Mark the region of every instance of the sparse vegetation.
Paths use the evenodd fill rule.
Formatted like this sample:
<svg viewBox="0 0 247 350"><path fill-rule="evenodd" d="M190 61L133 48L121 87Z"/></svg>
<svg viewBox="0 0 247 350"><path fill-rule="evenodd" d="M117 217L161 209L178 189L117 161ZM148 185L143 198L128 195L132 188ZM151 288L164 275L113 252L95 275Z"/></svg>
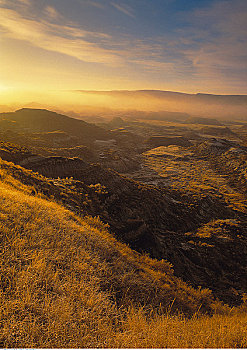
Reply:
<svg viewBox="0 0 247 350"><path fill-rule="evenodd" d="M0 203L1 227L1 304L0 341L2 347L176 347L199 346L219 347L246 346L246 314L226 316L199 316L204 313L214 314L214 309L226 313L230 311L220 303L216 304L209 290L195 290L174 276L170 264L164 261L157 261L136 253L125 245L120 243L107 231L107 227L96 218L80 218L54 202L49 202L38 195L30 195L30 188L9 174L3 169L1 173ZM192 315L199 312L197 317ZM202 334L202 326L205 330Z"/></svg>
<svg viewBox="0 0 247 350"><path fill-rule="evenodd" d="M200 125L190 130L192 124L164 125L162 131L158 124L133 122L129 127L132 134L122 135L117 131L102 133L115 136L117 141L106 150L104 141L96 151L83 145L75 125L101 133L103 131L84 123L72 122L70 132L64 131L71 118L41 110L35 112L40 125L31 125L35 130L28 131L15 124L13 131L1 133L9 141L17 139L24 146L32 145L31 149L4 142L0 142L0 157L15 163L0 160L0 242L0 347L62 347L67 348L104 347L164 348L195 347L247 347L246 271L246 234L245 149L230 141L219 141L199 142L198 146L180 147L172 145L147 152L142 157L137 153L146 151L145 137L153 135L159 131L173 135L175 128L180 136L187 132L198 141ZM138 169L140 159L145 167L140 169L139 182L133 181L107 168L108 164L130 170L131 151L137 157L132 159ZM3 117L24 120L27 127L34 116L32 111L23 110ZM47 117L54 119L50 129L45 131ZM101 164L88 164L92 157L100 160ZM66 139L65 149L59 143ZM32 171L15 164L24 165ZM139 141L138 150L133 151Z"/></svg>

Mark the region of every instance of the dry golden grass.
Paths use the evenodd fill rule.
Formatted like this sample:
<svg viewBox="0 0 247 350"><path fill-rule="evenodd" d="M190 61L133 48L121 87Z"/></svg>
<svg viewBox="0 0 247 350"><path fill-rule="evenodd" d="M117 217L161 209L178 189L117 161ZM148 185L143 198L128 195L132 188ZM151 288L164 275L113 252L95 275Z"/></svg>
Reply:
<svg viewBox="0 0 247 350"><path fill-rule="evenodd" d="M166 315L149 317L145 316L141 310L130 310L126 320L123 325L123 330L115 335L114 339L112 339L106 344L110 347L123 348L212 348L246 348L247 342L247 315L243 314L227 315L228 316L216 315L211 317L205 316L195 316L191 319L188 319L183 316L176 316Z"/></svg>
<svg viewBox="0 0 247 350"><path fill-rule="evenodd" d="M0 347L62 347L67 348L106 347L246 347L246 328L247 318L245 313L226 316L195 316L189 319L184 316L178 316L179 310L188 316L199 310L212 313L214 309L225 313L228 309L214 302L210 291L191 288L173 275L173 271L167 262L154 260L136 253L125 245L118 242L97 218L80 218L56 203L43 199L38 195L30 196L31 189L9 175L5 165L5 170L0 170L0 247Z"/></svg>

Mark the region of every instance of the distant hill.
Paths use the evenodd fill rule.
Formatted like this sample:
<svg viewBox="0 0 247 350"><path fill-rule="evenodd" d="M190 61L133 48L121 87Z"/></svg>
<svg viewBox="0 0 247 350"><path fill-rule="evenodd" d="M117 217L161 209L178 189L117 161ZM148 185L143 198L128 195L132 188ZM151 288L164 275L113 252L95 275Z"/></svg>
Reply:
<svg viewBox="0 0 247 350"><path fill-rule="evenodd" d="M126 90L100 91L91 91L81 90L82 93L94 94L107 95L112 96L110 95L119 96L140 96L140 95L144 96L148 96L162 99L165 98L181 100L191 100L210 103L223 103L239 105L240 104L247 105L247 95L219 95L199 93L195 94L191 94L178 92L158 90L132 90L134 91Z"/></svg>
<svg viewBox="0 0 247 350"><path fill-rule="evenodd" d="M195 124L212 125L216 125L220 126L223 124L221 123L216 119L212 118L193 117L191 117L189 118L184 122L190 124Z"/></svg>
<svg viewBox="0 0 247 350"><path fill-rule="evenodd" d="M238 139L238 135L232 131L231 130L230 128L226 127L219 127L209 126L205 126L201 128L200 131L201 134L213 135L219 137L233 137Z"/></svg>
<svg viewBox="0 0 247 350"><path fill-rule="evenodd" d="M6 127L11 130L12 124L15 131L23 131L32 133L41 132L50 132L61 131L72 136L76 137L84 144L90 143L97 139L107 140L111 138L111 134L103 129L95 125L57 113L43 109L32 109L24 108L14 112L4 113L0 113L0 125L8 126ZM54 137L58 135L55 133Z"/></svg>
<svg viewBox="0 0 247 350"><path fill-rule="evenodd" d="M141 111L143 112L135 111L128 111L128 112L124 114L129 118L145 119L150 120L155 120L166 121L164 120L171 121L179 121L188 119L191 116L187 113L180 112L176 112L161 110L163 111L157 112L147 112Z"/></svg>
<svg viewBox="0 0 247 350"><path fill-rule="evenodd" d="M78 92L85 96L89 95L94 96L107 96L107 101L109 106L113 105L115 109L130 109L140 111L152 111L156 112L165 111L185 113L196 115L200 115L208 117L243 119L247 119L247 95L218 95L198 93L196 94L191 94L176 92L157 90L142 90L130 91L126 90L110 91L86 91L82 90L75 93L79 93Z"/></svg>

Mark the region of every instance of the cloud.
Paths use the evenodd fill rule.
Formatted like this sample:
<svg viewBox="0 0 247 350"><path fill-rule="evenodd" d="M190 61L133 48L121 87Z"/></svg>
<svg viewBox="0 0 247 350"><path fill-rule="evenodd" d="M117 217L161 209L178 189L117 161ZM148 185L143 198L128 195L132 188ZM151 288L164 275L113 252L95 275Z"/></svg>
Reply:
<svg viewBox="0 0 247 350"><path fill-rule="evenodd" d="M168 46L165 43L164 47L168 47L169 57L173 57L173 61L176 65L174 77L179 80L179 71L188 76L188 81L195 86L205 86L210 91L214 91L218 89L223 89L223 91L236 91L236 93L246 93L247 89L247 44L247 3L245 0L223 1L215 1L209 6L192 11L191 13L185 12L180 16L180 21L184 23L177 32L175 43L168 39Z"/></svg>
<svg viewBox="0 0 247 350"><path fill-rule="evenodd" d="M27 41L36 47L74 57L84 62L99 63L113 67L127 67L129 64L134 65L140 69L145 69L150 72L156 72L160 70L171 70L173 64L170 62L162 62L162 45L155 43L148 43L144 40L134 38L135 42L135 46L133 46L133 37L117 39L114 40L109 34L98 32L92 32L84 30L73 24L66 24L66 19L61 16L56 9L50 6L46 6L43 11L43 18L34 18L25 12L25 16L19 11L9 8L1 8L0 15L0 27L3 31L3 36L9 38Z"/></svg>
<svg viewBox="0 0 247 350"><path fill-rule="evenodd" d="M18 0L19 3L26 5L31 5L31 0Z"/></svg>
<svg viewBox="0 0 247 350"><path fill-rule="evenodd" d="M105 8L105 4L104 4L101 2L93 0L78 0L78 5L83 6L81 7L87 6L91 6L95 8L100 9L100 10Z"/></svg>
<svg viewBox="0 0 247 350"><path fill-rule="evenodd" d="M118 3L111 2L111 5L117 9L119 11L130 17L135 18L135 15L133 13L133 8L132 10L129 6L125 5L124 6L122 5L116 4Z"/></svg>
<svg viewBox="0 0 247 350"><path fill-rule="evenodd" d="M104 8L104 5L98 2L90 0L89 2L88 0L88 4L89 4L97 8L102 9Z"/></svg>
<svg viewBox="0 0 247 350"><path fill-rule="evenodd" d="M243 78L247 73L247 48L246 44L247 40L247 1L239 0L232 1L227 0L223 1L215 1L210 6L196 10L189 14L183 12L183 19L186 23L186 27L176 32L180 35L177 47L182 59L187 60L191 67L193 79L197 80L206 81L212 85L218 85L222 84L233 88L241 86L246 90L247 85Z"/></svg>
<svg viewBox="0 0 247 350"><path fill-rule="evenodd" d="M112 50L102 48L94 42L90 42L87 38L97 38L98 40L110 38L107 34L102 33L85 31L71 25L61 25L55 24L43 19L39 20L24 17L16 11L8 8L1 8L0 15L0 28L2 28L4 37L27 41L34 46L47 50L56 52L74 57L82 61L115 65L121 64L121 58ZM51 7L46 8L52 17L59 15L54 11Z"/></svg>
<svg viewBox="0 0 247 350"><path fill-rule="evenodd" d="M51 6L47 6L44 10L45 15L49 17L49 18L56 19L60 17L60 16L58 12L55 8Z"/></svg>
<svg viewBox="0 0 247 350"><path fill-rule="evenodd" d="M46 50L70 56L84 62L103 64L110 68L112 73L123 78L127 76L156 81L187 82L188 85L200 86L204 83L211 87L224 86L234 89L247 84L244 78L246 72L247 50L246 42L247 2L240 0L229 1L225 0L215 1L209 6L180 14L178 29L172 33L169 31L163 35L147 37L143 38L142 34L130 34L114 32L110 35L100 31L89 31L65 18L53 6L46 6L35 16L35 2L30 0L0 0L0 24L1 38L24 40L36 47ZM132 9L113 0L109 0L109 4L122 13L133 18L135 17ZM104 14L108 16L106 2L83 0L83 4L95 6L95 11L98 12L97 8L105 10Z"/></svg>
<svg viewBox="0 0 247 350"><path fill-rule="evenodd" d="M158 73L162 71L165 72L174 73L174 67L175 67L174 63L170 62L164 62L153 59L152 60L144 59L131 59L130 62L139 65L137 66L142 66L148 71L152 73L157 72L155 73L159 72Z"/></svg>

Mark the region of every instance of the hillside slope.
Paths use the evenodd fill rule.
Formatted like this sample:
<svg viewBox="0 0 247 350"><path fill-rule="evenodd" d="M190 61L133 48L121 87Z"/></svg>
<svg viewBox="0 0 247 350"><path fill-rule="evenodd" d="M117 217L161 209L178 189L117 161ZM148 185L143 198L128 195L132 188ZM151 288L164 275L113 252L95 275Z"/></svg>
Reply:
<svg viewBox="0 0 247 350"><path fill-rule="evenodd" d="M246 315L243 309L228 315L229 309L213 299L211 291L204 289L194 289L175 276L169 263L151 259L132 250L127 246L117 241L97 218L77 216L56 202L51 194L55 187L46 178L0 159L0 228L1 232L0 287L0 347L51 347L78 348L95 347L245 347L247 341L246 326ZM190 320L182 316L171 316L180 313L189 316L199 312L203 313L224 312L226 316L201 317L195 316ZM48 189L45 196L37 190L37 185Z"/></svg>
<svg viewBox="0 0 247 350"><path fill-rule="evenodd" d="M33 188L23 184L12 176L1 166L0 174L1 178L0 186L1 270L1 347L16 347L65 346L74 347L76 337L80 338L80 347L89 346L96 346L100 332L98 328L106 327L106 331L117 322L120 309L124 310L130 305L163 310L168 309L172 304L172 311L182 311L189 316L199 308L204 312L212 312L214 305L212 294L207 290L195 290L174 276L169 263L155 260L142 256L116 240L99 220L90 217L80 218L56 203L43 198L39 194L33 195ZM97 334L96 339L86 339L92 327ZM9 164L14 174L15 165ZM2 160L0 165L6 165ZM58 341L56 334L60 337Z"/></svg>
<svg viewBox="0 0 247 350"><path fill-rule="evenodd" d="M27 150L11 144L1 143L0 148L0 155L6 159L14 161L44 175L35 175L30 171L20 168L12 167L7 163L2 163L3 168L22 182L31 186L34 193L41 193L48 198L52 197L77 214L99 216L104 223L108 224L111 232L121 241L127 243L136 251L149 253L153 258L166 259L173 264L175 274L195 287L201 286L205 288L210 288L215 296L232 305L241 304L242 296L246 291L246 261L247 247L246 214L239 209L230 206L224 197L217 196L211 191L205 191L201 193L197 190L188 194L179 189L171 191L169 188L161 189L130 180L109 169L105 169L96 164L89 164L77 158L51 157L46 158L33 155Z"/></svg>
<svg viewBox="0 0 247 350"><path fill-rule="evenodd" d="M64 135L54 135L54 137L63 137L64 140L70 136L77 137L82 144L87 144L97 139L110 139L111 137L110 133L95 125L63 115L43 109L34 109L24 108L14 112L4 113L0 113L0 120L1 124L6 123L5 129L6 129L31 133L37 133L41 132L45 133L59 131L64 133Z"/></svg>

